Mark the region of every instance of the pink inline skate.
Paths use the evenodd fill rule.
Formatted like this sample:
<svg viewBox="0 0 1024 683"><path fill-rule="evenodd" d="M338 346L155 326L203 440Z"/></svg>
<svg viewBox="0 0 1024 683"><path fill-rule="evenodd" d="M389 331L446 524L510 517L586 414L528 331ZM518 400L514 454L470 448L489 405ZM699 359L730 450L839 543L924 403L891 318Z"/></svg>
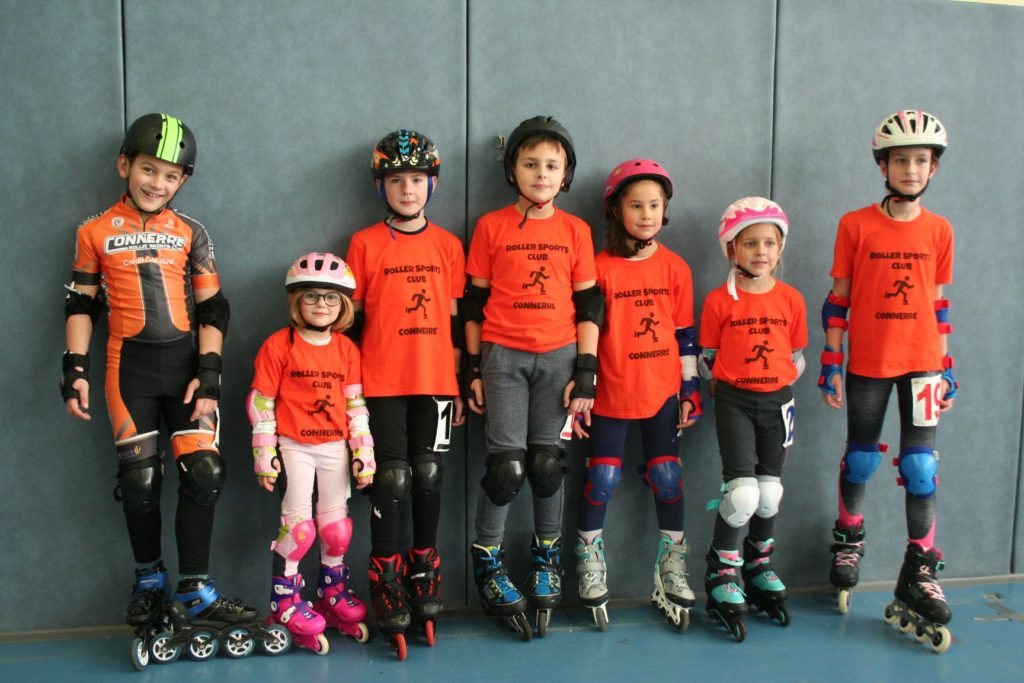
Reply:
<svg viewBox="0 0 1024 683"><path fill-rule="evenodd" d="M327 625L323 616L311 610L309 603L302 600L301 593L303 582L300 573L286 577L274 576L272 582L271 605L271 615L270 619L288 629L291 634L293 643L308 649L320 655L326 655L329 650L329 644L323 632Z"/></svg>
<svg viewBox="0 0 1024 683"><path fill-rule="evenodd" d="M317 593L318 599L312 608L325 619L327 628L334 628L343 634L354 638L357 642L366 643L369 639L369 630L365 623L367 607L357 599L353 591L348 587L349 579L349 568L344 564L329 566L321 564Z"/></svg>

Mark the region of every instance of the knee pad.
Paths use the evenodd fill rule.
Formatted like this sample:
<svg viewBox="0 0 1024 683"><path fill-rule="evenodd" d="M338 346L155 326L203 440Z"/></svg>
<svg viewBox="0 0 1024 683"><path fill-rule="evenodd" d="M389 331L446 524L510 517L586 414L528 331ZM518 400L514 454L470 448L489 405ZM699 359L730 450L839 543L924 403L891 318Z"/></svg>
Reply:
<svg viewBox="0 0 1024 683"><path fill-rule="evenodd" d="M937 480L937 459L932 448L925 446L912 446L900 452L898 462L900 477L900 483L911 495L921 498L926 498L932 496L936 490Z"/></svg>
<svg viewBox="0 0 1024 683"><path fill-rule="evenodd" d="M534 495L543 498L552 496L560 489L565 471L564 458L564 451L560 447L551 445L529 445L526 454L526 470Z"/></svg>
<svg viewBox="0 0 1024 683"><path fill-rule="evenodd" d="M779 509L779 505L783 496L783 488L780 477L764 475L759 475L757 478L759 493L759 502L756 511L756 515L765 519L773 517L778 514Z"/></svg>
<svg viewBox="0 0 1024 683"><path fill-rule="evenodd" d="M316 519L322 546L323 554L332 557L338 557L344 555L347 551L352 537L353 523L351 518L347 517L343 509L339 509L319 515Z"/></svg>
<svg viewBox="0 0 1024 683"><path fill-rule="evenodd" d="M413 454L412 459L412 482L413 494L419 499L432 501L440 499L443 480L443 467L439 456L434 451L420 454Z"/></svg>
<svg viewBox="0 0 1024 683"><path fill-rule="evenodd" d="M177 458L176 463L179 473L179 491L195 504L204 507L214 505L220 495L225 478L225 464L217 452L210 451L197 451Z"/></svg>
<svg viewBox="0 0 1024 683"><path fill-rule="evenodd" d="M409 466L404 460L387 460L379 463L370 494L371 501L375 507L383 513L397 514L411 487L411 475Z"/></svg>
<svg viewBox="0 0 1024 683"><path fill-rule="evenodd" d="M271 545L271 549L288 560L298 562L312 546L316 537L316 527L312 519L306 519L289 525L283 517L277 540Z"/></svg>
<svg viewBox="0 0 1024 683"><path fill-rule="evenodd" d="M525 452L521 450L499 451L489 453L487 459L485 473L480 482L484 492L492 503L499 506L506 505L512 501L521 489L526 476L525 465Z"/></svg>
<svg viewBox="0 0 1024 683"><path fill-rule="evenodd" d="M149 513L160 508L160 492L162 481L162 466L158 458L153 457L120 466L117 477L118 483L114 493L115 500L123 503L126 512L143 513Z"/></svg>
<svg viewBox="0 0 1024 683"><path fill-rule="evenodd" d="M758 508L760 492L757 479L750 477L742 477L727 482L719 507L719 513L727 524L735 529L745 525Z"/></svg>
<svg viewBox="0 0 1024 683"><path fill-rule="evenodd" d="M656 457L648 461L646 465L640 469L646 484L652 489L659 500L668 503L678 502L683 497L683 487L681 475L681 465L678 457L666 455Z"/></svg>
<svg viewBox="0 0 1024 683"><path fill-rule="evenodd" d="M586 501L592 505L599 506L609 502L621 479L622 467L620 458L611 457L590 457L587 462L587 479L584 486L583 494Z"/></svg>
<svg viewBox="0 0 1024 683"><path fill-rule="evenodd" d="M849 482L855 484L864 484L871 478L881 461L881 452L885 452L888 447L883 444L856 444L850 443L842 461L842 476Z"/></svg>

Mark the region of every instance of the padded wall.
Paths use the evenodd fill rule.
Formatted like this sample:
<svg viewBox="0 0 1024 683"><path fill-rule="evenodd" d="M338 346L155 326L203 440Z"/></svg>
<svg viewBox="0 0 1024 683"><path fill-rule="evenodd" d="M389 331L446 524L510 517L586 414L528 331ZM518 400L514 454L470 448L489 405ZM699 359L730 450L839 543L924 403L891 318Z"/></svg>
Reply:
<svg viewBox="0 0 1024 683"><path fill-rule="evenodd" d="M951 146L925 203L951 219L957 231L952 343L963 393L940 429L939 542L951 563L945 576L1000 574L1023 566L1024 525L1012 526L1015 500L1019 502L1024 354L1018 253L1022 135L1012 116L1021 110L1024 57L1014 39L1024 30L1024 11L1013 8L919 0L859 3L635 0L625 3L453 0L340 3L323 1L166 3L95 0L66 5L9 0L0 34L0 117L4 126L0 215L18 246L0 254L11 288L0 304L7 327L0 412L8 429L0 511L9 533L0 564L0 632L118 624L123 618L133 564L120 509L111 499L115 465L101 389L104 327L93 338L93 422L72 422L55 396L63 331L59 284L67 280L77 222L114 202L122 186L113 165L125 120L155 110L179 115L197 132L198 169L174 203L209 227L233 317L225 353L222 447L230 477L218 509L211 569L226 593L265 607L278 500L254 485L243 404L258 344L286 321L282 279L290 259L315 248L344 252L351 234L384 215L367 170L372 142L395 127L414 126L430 135L443 153L442 181L429 217L465 240L478 216L515 199L503 179L497 137L534 114L554 114L572 131L579 159L575 183L559 204L591 223L596 248L604 242L599 196L606 173L622 159L649 155L667 166L678 186L663 241L690 261L698 303L726 274L714 234L723 208L740 196L773 192L793 220L784 274L808 299L811 327L810 370L797 387L798 429L786 476L787 494L778 526L778 571L793 587L824 585L845 416L825 409L813 384L822 337L816 326L838 215L880 198L882 186L867 149L872 129L883 116L901 106L919 106L937 113L951 130ZM441 529L447 605L477 605L467 554L484 454L480 423L473 419L448 456ZM650 592L656 537L653 504L636 473L640 446L634 434L605 532L615 597L642 597ZM711 412L681 440L692 582L697 587L713 519L703 505L717 494L721 472ZM903 538L901 493L886 466L869 488L866 579L894 579ZM528 491L514 502L507 540L514 577L525 572L532 519ZM576 594L571 550L585 449L571 447L565 525L568 593ZM367 499L356 494L351 505L357 528L349 556L359 595L366 597ZM164 484L165 556L176 570L172 527L176 474ZM59 582L63 609L43 611ZM884 438L897 439L893 414Z"/></svg>

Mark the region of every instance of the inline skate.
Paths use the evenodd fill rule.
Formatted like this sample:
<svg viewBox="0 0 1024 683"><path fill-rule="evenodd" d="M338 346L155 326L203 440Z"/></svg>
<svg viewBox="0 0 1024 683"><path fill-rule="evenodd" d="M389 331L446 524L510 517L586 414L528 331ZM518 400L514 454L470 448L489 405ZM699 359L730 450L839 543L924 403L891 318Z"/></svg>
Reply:
<svg viewBox="0 0 1024 683"><path fill-rule="evenodd" d="M607 608L609 593L606 582L607 572L607 567L605 559L603 541L602 537L597 537L592 544L587 544L582 538L578 538L575 550L575 554L577 562L576 568L578 577L579 594L582 604L591 610L593 618L598 627L602 631L606 631L609 623Z"/></svg>
<svg viewBox="0 0 1024 683"><path fill-rule="evenodd" d="M214 657L221 648L221 642L226 655L234 659L252 655L258 643L265 654L278 655L287 651L291 643L291 634L286 628L272 623L265 625L258 618L256 609L244 605L241 600L228 600L221 596L209 578L181 580L175 594L169 602L167 628L155 634L147 645L148 657L146 661L169 663L177 660L184 650L194 660L201 661Z"/></svg>
<svg viewBox="0 0 1024 683"><path fill-rule="evenodd" d="M349 568L344 564L329 566L321 564L317 592L318 599L312 609L325 619L326 628L334 628L341 634L351 637L361 643L369 642L369 631L365 621L367 613L366 607L348 586L350 581Z"/></svg>
<svg viewBox="0 0 1024 683"><path fill-rule="evenodd" d="M763 541L752 541L748 536L743 545L744 564L742 570L745 592L749 604L764 612L771 618L776 620L783 626L790 625L790 617L784 602L787 595L786 587L778 577L769 558L776 548L773 537Z"/></svg>
<svg viewBox="0 0 1024 683"><path fill-rule="evenodd" d="M838 611L842 614L847 614L852 596L852 590L857 584L859 580L859 563L864 554L865 532L862 521L855 527L844 527L837 521L833 530L833 536L834 542L831 546L831 551L834 555L829 575L831 584L838 589Z"/></svg>
<svg viewBox="0 0 1024 683"><path fill-rule="evenodd" d="M695 596L687 582L685 560L688 548L684 541L679 544L672 543L671 539L663 535L659 541L658 553L654 568L654 589L649 600L674 624L679 633L686 633L690 622L690 609L695 603Z"/></svg>
<svg viewBox="0 0 1024 683"><path fill-rule="evenodd" d="M430 547L424 549L410 548L408 555L408 566L407 589L412 615L415 621L422 625L427 644L431 647L435 646L436 624L437 618L443 608L441 589L440 559L436 548Z"/></svg>
<svg viewBox="0 0 1024 683"><path fill-rule="evenodd" d="M886 623L895 625L901 632L914 635L919 642L928 644L935 653L944 653L952 643L952 635L945 625L950 621L952 616L945 597L936 577L936 572L943 569L945 565L941 558L941 553L936 547L926 551L912 542L907 548L895 590L895 599L885 606L883 615Z"/></svg>
<svg viewBox="0 0 1024 683"><path fill-rule="evenodd" d="M530 605L537 610L535 622L537 635L542 638L546 635L553 609L561 602L562 597L561 578L562 574L561 561L561 538L541 541L535 535L531 547L531 565L527 580L527 595Z"/></svg>
<svg viewBox="0 0 1024 683"><path fill-rule="evenodd" d="M292 635L292 643L321 655L326 655L329 650L329 644L324 633L326 622L323 616L313 611L310 604L302 599L301 593L304 583L300 573L289 576L273 576L270 601L271 618L274 622L286 628Z"/></svg>
<svg viewBox="0 0 1024 683"><path fill-rule="evenodd" d="M136 569L132 596L127 612L126 622L135 629L130 651L132 662L136 669L141 671L148 665L150 656L149 650L150 644L157 634L170 629L169 606L170 589L167 572L162 562L149 569Z"/></svg>
<svg viewBox="0 0 1024 683"><path fill-rule="evenodd" d="M401 554L396 553L387 557L371 555L369 567L370 591L374 614L378 625L396 651L397 658L401 661L407 657L407 645L404 633L410 625L411 617L406 602L403 582L406 572L406 567Z"/></svg>
<svg viewBox="0 0 1024 683"><path fill-rule="evenodd" d="M746 636L746 629L743 619L747 612L744 594L738 583L737 569L744 564L737 550L718 550L711 546L706 556L707 571L704 582L707 595L707 612L734 637L737 642L742 642Z"/></svg>
<svg viewBox="0 0 1024 683"><path fill-rule="evenodd" d="M509 628L517 633L523 641L529 641L532 637L532 629L526 616L527 600L512 582L503 564L504 550L499 546L484 546L474 543L471 548L474 578L479 590L482 604L486 613L496 617Z"/></svg>

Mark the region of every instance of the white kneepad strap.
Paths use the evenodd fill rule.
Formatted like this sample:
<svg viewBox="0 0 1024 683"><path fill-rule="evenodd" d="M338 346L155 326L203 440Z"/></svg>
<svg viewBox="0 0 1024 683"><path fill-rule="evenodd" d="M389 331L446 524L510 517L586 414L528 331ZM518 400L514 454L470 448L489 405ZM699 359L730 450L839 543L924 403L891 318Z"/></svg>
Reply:
<svg viewBox="0 0 1024 683"><path fill-rule="evenodd" d="M760 498L756 513L760 518L770 518L778 514L779 509L779 505L783 496L783 488L780 477L764 475L758 475L757 480L760 494Z"/></svg>

